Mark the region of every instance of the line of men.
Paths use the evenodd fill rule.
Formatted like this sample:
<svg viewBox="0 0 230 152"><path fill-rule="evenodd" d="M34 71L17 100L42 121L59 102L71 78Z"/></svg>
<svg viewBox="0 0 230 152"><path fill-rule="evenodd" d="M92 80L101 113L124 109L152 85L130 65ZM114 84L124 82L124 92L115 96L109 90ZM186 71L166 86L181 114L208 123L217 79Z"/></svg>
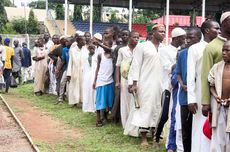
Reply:
<svg viewBox="0 0 230 152"><path fill-rule="evenodd" d="M10 41L9 37L4 39L4 44L2 44L2 38L0 35L0 90L3 90L5 87L5 91L7 94L11 85L17 86L17 83L20 84L30 82L33 80L32 71L31 64L32 66L31 57L31 53L27 46L28 45L24 42L23 41L22 46L16 38L13 42L14 48L10 47ZM15 82L15 84L12 84L12 82ZM15 80L18 79L18 82Z"/></svg>
<svg viewBox="0 0 230 152"><path fill-rule="evenodd" d="M197 152L209 151L214 152L226 152L230 151L229 146L229 141L230 135L228 129L229 122L228 114L228 110L230 98L229 52L230 24L230 12L224 12L221 17L221 31L218 23L209 19L203 23L200 29L196 27L188 29L187 32L179 28L175 28L172 32L172 41L170 45L163 47L160 46L161 39L160 34L164 34L165 30L163 25L158 25L158 36L153 34L152 43L147 42L137 45L134 52L133 62L131 66L131 75L133 82L131 90L139 95L140 108L135 111L132 124L140 128L142 139L141 146L148 146L147 134L152 128L152 132L155 136L153 146L158 148L163 128L168 119L169 111L171 112L169 135L167 142L167 151L170 152L174 151ZM170 100L172 95L172 104L170 107ZM163 81L162 88L160 83L163 77ZM161 97L159 92L163 92ZM159 103L161 98L161 106Z"/></svg>
<svg viewBox="0 0 230 152"><path fill-rule="evenodd" d="M74 106L82 103L82 108L84 112L97 112L96 126L100 127L107 123L108 112L112 110L112 117L115 123L121 121L125 135L141 137L141 145L145 147L149 146L148 138L149 134L153 139L153 148L159 147L162 132L169 117L170 117L170 124L166 147L168 152L176 151L195 152L202 152L206 151L217 152L228 152L230 143L228 111L230 94L230 76L229 72L230 52L230 12L224 12L221 17L221 28L216 21L208 20L203 23L201 28L195 27L191 27L186 31L181 28L175 28L172 32L172 42L167 47L162 44L165 37L165 26L160 24L154 25L146 41L142 43L138 43L139 37L139 32L124 30L120 31L116 28L106 28L103 35L97 33L91 39L91 33L85 32L77 31L74 37L68 36L60 36L54 35L51 41L49 34L45 32L44 37L37 39L33 52L32 58L34 62L34 91L37 96L46 93L58 95L57 104L63 103L67 96L69 104ZM115 84L115 90L112 88Z"/></svg>

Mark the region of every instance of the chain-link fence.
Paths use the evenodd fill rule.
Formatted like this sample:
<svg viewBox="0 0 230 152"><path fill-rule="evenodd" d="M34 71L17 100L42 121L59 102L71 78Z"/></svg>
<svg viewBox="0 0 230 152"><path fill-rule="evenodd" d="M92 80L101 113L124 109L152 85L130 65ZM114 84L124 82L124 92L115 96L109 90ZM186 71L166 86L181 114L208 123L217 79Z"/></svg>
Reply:
<svg viewBox="0 0 230 152"><path fill-rule="evenodd" d="M35 40L39 38L39 37L43 35L37 35L21 34L14 35L12 34L0 34L2 37L3 42L5 38L9 38L11 40L10 42L10 46L14 47L13 46L13 41L17 39L18 40L20 45L22 45L23 42L26 42L28 46L28 47L31 51L33 49Z"/></svg>

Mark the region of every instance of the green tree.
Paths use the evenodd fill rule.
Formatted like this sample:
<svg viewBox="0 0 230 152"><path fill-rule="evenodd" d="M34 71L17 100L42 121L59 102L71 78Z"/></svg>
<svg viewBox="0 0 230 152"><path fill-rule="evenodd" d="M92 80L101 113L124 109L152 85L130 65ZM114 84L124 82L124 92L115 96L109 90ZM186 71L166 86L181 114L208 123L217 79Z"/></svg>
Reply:
<svg viewBox="0 0 230 152"><path fill-rule="evenodd" d="M101 6L97 5L95 6L93 6L93 21L100 22L101 20ZM90 17L90 6L85 6L87 10L85 13L85 15L88 14L86 15L88 16L84 16L85 20L85 21L89 21Z"/></svg>
<svg viewBox="0 0 230 152"><path fill-rule="evenodd" d="M0 6L0 32L2 32L3 28L7 22L7 16L4 6L5 3L2 3L1 1Z"/></svg>
<svg viewBox="0 0 230 152"><path fill-rule="evenodd" d="M29 7L35 9L45 9L46 8L46 4L45 0L40 0L36 1L31 1L33 2L29 3ZM53 3L48 3L49 10L50 9L55 9L55 4Z"/></svg>
<svg viewBox="0 0 230 152"><path fill-rule="evenodd" d="M56 15L56 19L59 20L63 20L64 18L64 8L62 4L57 4L55 8Z"/></svg>
<svg viewBox="0 0 230 152"><path fill-rule="evenodd" d="M30 34L39 34L40 29L39 31L39 25L38 21L35 17L33 10L31 9L30 11L28 20L27 24L28 30L26 31Z"/></svg>
<svg viewBox="0 0 230 152"><path fill-rule="evenodd" d="M6 7L14 7L14 6L10 0L1 0L2 5Z"/></svg>
<svg viewBox="0 0 230 152"><path fill-rule="evenodd" d="M141 9L138 9L134 11L133 18L133 22L136 23L142 24L143 23L148 23L154 19L161 17L163 15L163 11L159 10L142 9Z"/></svg>
<svg viewBox="0 0 230 152"><path fill-rule="evenodd" d="M82 15L82 5L74 5L74 11L73 16L73 20L78 20L82 21L83 20Z"/></svg>
<svg viewBox="0 0 230 152"><path fill-rule="evenodd" d="M7 23L6 24L3 29L2 32L4 34L17 34L19 33L15 31L13 27L13 24L9 22Z"/></svg>
<svg viewBox="0 0 230 152"><path fill-rule="evenodd" d="M117 17L116 13L117 15L118 11L116 10L111 10L110 13L110 17L109 22L112 23L118 23L122 21Z"/></svg>
<svg viewBox="0 0 230 152"><path fill-rule="evenodd" d="M18 33L22 34L27 33L27 20L25 18L19 17L21 18L14 18L11 22L14 30Z"/></svg>
<svg viewBox="0 0 230 152"><path fill-rule="evenodd" d="M101 7L99 4L98 6L94 6L93 13L93 17L94 21L99 22L101 21Z"/></svg>

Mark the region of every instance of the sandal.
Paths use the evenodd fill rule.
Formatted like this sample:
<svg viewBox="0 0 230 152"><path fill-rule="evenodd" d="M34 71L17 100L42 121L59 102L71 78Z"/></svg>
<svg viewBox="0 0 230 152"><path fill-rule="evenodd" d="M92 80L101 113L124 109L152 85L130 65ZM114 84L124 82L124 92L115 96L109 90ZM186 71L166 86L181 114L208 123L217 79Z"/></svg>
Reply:
<svg viewBox="0 0 230 152"><path fill-rule="evenodd" d="M96 127L102 127L103 125L103 124L101 120L100 120L96 122Z"/></svg>

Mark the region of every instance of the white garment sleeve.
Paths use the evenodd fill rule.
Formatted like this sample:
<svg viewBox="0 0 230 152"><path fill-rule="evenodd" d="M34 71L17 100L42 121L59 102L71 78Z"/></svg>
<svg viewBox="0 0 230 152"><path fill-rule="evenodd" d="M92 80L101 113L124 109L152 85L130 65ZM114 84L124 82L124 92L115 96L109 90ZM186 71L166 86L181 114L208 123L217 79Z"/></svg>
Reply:
<svg viewBox="0 0 230 152"><path fill-rule="evenodd" d="M188 104L193 103L197 103L196 94L196 62L195 60L197 59L195 50L191 47L188 49L188 53L187 68L187 86L188 100Z"/></svg>
<svg viewBox="0 0 230 152"><path fill-rule="evenodd" d="M171 70L172 66L176 63L171 63L169 57L168 52L166 51L170 51L172 50L167 50L164 48L160 48L162 49L159 49L160 60L163 68L163 70L167 71L168 74L172 73L171 72Z"/></svg>
<svg viewBox="0 0 230 152"><path fill-rule="evenodd" d="M215 76L214 72L215 74L216 65L214 65L211 69L208 76L208 81L210 85L211 86L215 86Z"/></svg>
<svg viewBox="0 0 230 152"><path fill-rule="evenodd" d="M75 48L71 48L69 51L69 60L67 68L66 76L71 76L72 74L72 63L73 65L72 61L73 63L72 58L72 49L73 49Z"/></svg>
<svg viewBox="0 0 230 152"><path fill-rule="evenodd" d="M123 59L123 55L122 54L121 49L118 50L118 55L117 59L116 66L120 66Z"/></svg>
<svg viewBox="0 0 230 152"><path fill-rule="evenodd" d="M4 47L2 45L1 49L2 47L2 61L5 61L6 59L6 51Z"/></svg>
<svg viewBox="0 0 230 152"><path fill-rule="evenodd" d="M132 64L131 63L132 71L132 80L134 81L138 81L139 79L140 74L143 61L144 54L144 50L143 46L144 48L143 44L138 44L140 45L137 45L133 52L134 52Z"/></svg>

